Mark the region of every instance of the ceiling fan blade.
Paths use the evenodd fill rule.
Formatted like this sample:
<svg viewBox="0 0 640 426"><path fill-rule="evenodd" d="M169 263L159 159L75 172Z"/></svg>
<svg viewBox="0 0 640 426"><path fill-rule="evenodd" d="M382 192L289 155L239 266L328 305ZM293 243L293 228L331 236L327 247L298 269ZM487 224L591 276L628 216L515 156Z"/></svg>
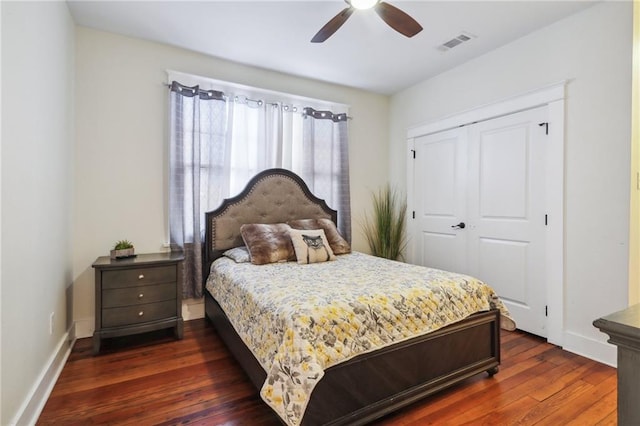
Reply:
<svg viewBox="0 0 640 426"><path fill-rule="evenodd" d="M350 17L354 10L354 7L347 7L325 24L312 39L311 42L315 43L319 43L323 42L336 32L346 21Z"/></svg>
<svg viewBox="0 0 640 426"><path fill-rule="evenodd" d="M421 25L405 12L381 0L375 7L375 11L380 17L384 21L392 28L402 34L408 37L412 37L417 34L423 29Z"/></svg>

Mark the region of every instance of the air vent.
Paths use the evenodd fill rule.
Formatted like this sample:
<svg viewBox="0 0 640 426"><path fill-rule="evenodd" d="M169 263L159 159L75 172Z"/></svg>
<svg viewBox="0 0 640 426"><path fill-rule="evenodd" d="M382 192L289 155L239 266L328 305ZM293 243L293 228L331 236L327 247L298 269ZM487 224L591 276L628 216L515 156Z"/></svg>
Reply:
<svg viewBox="0 0 640 426"><path fill-rule="evenodd" d="M459 40L458 38L454 38L443 44L443 46L448 48L450 49L462 43L464 41Z"/></svg>
<svg viewBox="0 0 640 426"><path fill-rule="evenodd" d="M445 52L461 44L470 40L476 37L469 33L463 32L457 36L447 41L441 45L436 48L443 52Z"/></svg>

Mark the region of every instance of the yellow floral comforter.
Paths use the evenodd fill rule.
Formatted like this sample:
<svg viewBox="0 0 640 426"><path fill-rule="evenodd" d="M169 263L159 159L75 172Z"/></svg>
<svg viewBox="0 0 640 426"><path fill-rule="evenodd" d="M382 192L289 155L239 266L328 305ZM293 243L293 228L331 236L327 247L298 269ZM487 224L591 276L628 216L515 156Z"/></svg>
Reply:
<svg viewBox="0 0 640 426"><path fill-rule="evenodd" d="M259 265L248 263L237 264L233 260L223 257L214 262L206 287L225 312L236 330L268 374L260 395L289 425L299 425L312 391L324 374L325 369L356 356L433 331L460 320L474 313L496 307L501 310L502 328L513 329L515 325L504 306L489 286L472 277L383 259L359 253L338 256L336 261L304 265L294 262Z"/></svg>

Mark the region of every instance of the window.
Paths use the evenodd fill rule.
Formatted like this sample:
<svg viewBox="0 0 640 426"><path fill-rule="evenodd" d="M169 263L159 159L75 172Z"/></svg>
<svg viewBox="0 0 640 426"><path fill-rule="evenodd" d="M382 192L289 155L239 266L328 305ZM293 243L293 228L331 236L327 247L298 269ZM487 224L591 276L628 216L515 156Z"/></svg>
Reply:
<svg viewBox="0 0 640 426"><path fill-rule="evenodd" d="M345 237L350 240L350 214L348 168L347 113L319 110L310 105L317 104L327 108L326 103L268 92L264 98L255 96L259 89L244 88L250 95L233 92L227 87L216 87L214 83L203 79L203 85L188 86L172 81L170 96L170 179L169 200L170 241L173 250L183 250L185 254L185 284L183 288L185 297L201 296L200 249L204 231L204 213L217 207L223 199L238 194L254 175L265 169L279 167L291 170L301 176L315 195L326 200L328 204L339 211L339 228Z"/></svg>

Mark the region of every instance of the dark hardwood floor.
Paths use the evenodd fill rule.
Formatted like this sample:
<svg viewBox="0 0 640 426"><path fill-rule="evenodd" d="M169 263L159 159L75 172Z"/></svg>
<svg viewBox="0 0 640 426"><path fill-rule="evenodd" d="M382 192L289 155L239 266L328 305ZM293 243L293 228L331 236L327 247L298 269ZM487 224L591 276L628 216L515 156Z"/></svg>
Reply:
<svg viewBox="0 0 640 426"><path fill-rule="evenodd" d="M78 425L101 424L173 425L180 424L221 425L280 425L279 420L261 400L210 324L204 320L185 321L184 340L176 341L165 332L105 341L101 356L92 356L90 339L78 340L37 424ZM502 333L502 363L499 373L491 378L483 374L408 407L380 420L377 424L390 425L616 425L616 371L612 368L562 350L535 336L517 331Z"/></svg>

